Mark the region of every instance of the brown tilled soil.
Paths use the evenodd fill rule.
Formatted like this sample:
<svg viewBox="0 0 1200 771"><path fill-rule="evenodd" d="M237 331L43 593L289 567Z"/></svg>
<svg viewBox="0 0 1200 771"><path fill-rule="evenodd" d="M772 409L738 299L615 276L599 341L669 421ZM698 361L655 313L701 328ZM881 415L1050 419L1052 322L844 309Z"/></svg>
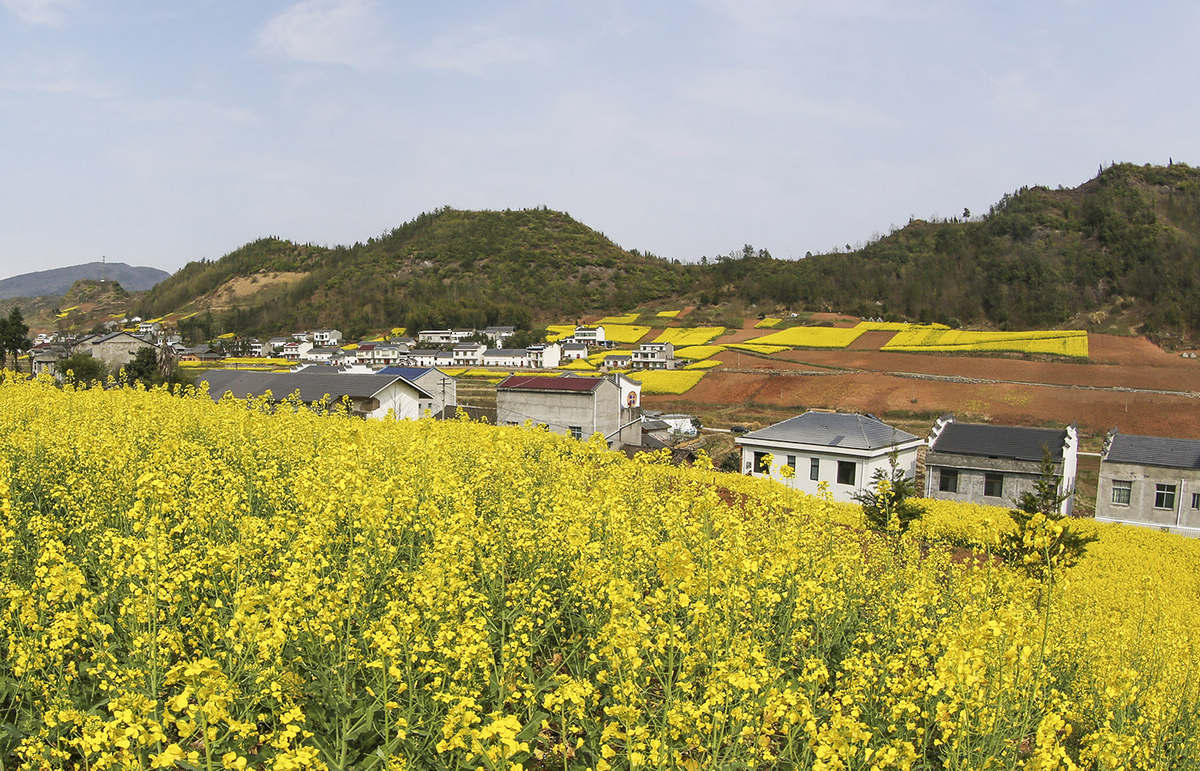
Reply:
<svg viewBox="0 0 1200 771"><path fill-rule="evenodd" d="M877 373L861 373L801 376L724 372L718 369L681 397L647 395L644 400L649 407L671 410L670 403L682 401L701 404L763 404L794 408L797 412L812 407L874 413L878 415L956 413L960 418L1021 425L1062 425L1076 421L1084 432L1102 433L1114 425L1126 432L1182 437L1200 437L1200 400L1188 397L1008 384L977 384L922 380Z"/></svg>

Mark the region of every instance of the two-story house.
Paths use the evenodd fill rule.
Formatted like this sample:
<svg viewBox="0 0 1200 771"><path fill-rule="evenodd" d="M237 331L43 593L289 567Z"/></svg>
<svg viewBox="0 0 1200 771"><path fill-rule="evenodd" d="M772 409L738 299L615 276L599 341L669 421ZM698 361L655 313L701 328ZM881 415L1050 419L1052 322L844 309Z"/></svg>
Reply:
<svg viewBox="0 0 1200 771"><path fill-rule="evenodd" d="M1125 434L1113 430L1108 434L1102 451L1095 512L1097 520L1163 528L1183 535L1200 536L1200 440Z"/></svg>

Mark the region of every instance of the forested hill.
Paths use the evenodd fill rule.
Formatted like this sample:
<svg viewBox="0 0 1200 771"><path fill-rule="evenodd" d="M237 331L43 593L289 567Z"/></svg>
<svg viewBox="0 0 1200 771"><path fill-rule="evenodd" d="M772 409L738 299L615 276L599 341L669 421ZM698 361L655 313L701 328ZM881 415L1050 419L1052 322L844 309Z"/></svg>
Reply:
<svg viewBox="0 0 1200 771"><path fill-rule="evenodd" d="M192 263L146 294L139 315L154 316L177 310L212 309L221 329L265 334L293 328L331 325L351 334L393 326L481 326L492 323L534 324L573 318L591 311L623 311L644 303L756 304L760 309L833 310L868 316L1019 328L1066 325L1139 330L1167 343L1200 332L1200 203L1200 170L1183 165L1143 167L1120 163L1074 189L1025 188L1004 197L983 216L934 222L918 220L856 251L782 260L751 248L706 264L682 264L622 249L601 234L560 212L544 209L512 211L463 211L446 208L425 214L375 239L329 249L271 238L253 242L218 260Z"/></svg>
<svg viewBox="0 0 1200 771"><path fill-rule="evenodd" d="M391 326L484 326L494 323L531 324L551 318L572 318L586 311L628 307L657 298L687 293L690 279L681 265L621 249L605 236L562 213L546 209L491 211L466 211L444 208L418 217L377 238L349 246L330 248L301 245L275 238L257 240L216 261L192 262L143 297L140 312L147 317L178 310L210 307L223 314L225 328L264 333L326 324L352 333ZM261 289L245 286L231 288L239 277L248 277Z"/></svg>
<svg viewBox="0 0 1200 771"><path fill-rule="evenodd" d="M1114 319L1164 341L1200 331L1200 197L1200 169L1177 164L1166 167L1117 164L1074 189L1025 188L1004 197L980 218L932 222L918 220L856 251L813 256L797 261L775 260L749 249L744 257L722 259L701 275L695 291L708 302L737 298L743 301L917 319L1025 328L1073 324L1103 326Z"/></svg>

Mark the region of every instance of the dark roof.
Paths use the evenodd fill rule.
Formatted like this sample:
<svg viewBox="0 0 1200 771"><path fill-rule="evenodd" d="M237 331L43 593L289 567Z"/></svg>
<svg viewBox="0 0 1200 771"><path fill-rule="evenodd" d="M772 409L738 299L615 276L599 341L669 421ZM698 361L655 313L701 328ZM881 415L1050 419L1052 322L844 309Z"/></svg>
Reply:
<svg viewBox="0 0 1200 771"><path fill-rule="evenodd" d="M497 390L554 391L584 393L594 391L603 379L598 377L561 376L554 377L534 375L511 375L497 385Z"/></svg>
<svg viewBox="0 0 1200 771"><path fill-rule="evenodd" d="M487 327L484 331L489 333L494 332L514 332L516 327L509 325L503 326L491 326Z"/></svg>
<svg viewBox="0 0 1200 771"><path fill-rule="evenodd" d="M412 382L430 372L434 371L433 368L422 367L388 366L379 370L378 374L389 375L396 375Z"/></svg>
<svg viewBox="0 0 1200 771"><path fill-rule="evenodd" d="M483 356L506 356L510 357L515 356L523 356L527 355L527 351L524 349L488 349L483 352Z"/></svg>
<svg viewBox="0 0 1200 771"><path fill-rule="evenodd" d="M227 370L207 373L203 379L209 383L210 395L217 401L225 392L231 392L236 399L260 395L269 389L276 398L285 398L298 390L302 401L309 403L318 401L327 395L335 400L345 396L355 398L368 398L398 381L404 382L426 398L432 398L427 392L403 378L393 375L316 372L306 370L292 373L273 373Z"/></svg>
<svg viewBox="0 0 1200 771"><path fill-rule="evenodd" d="M654 418L648 418L643 415L642 426L643 432L657 431L666 430L670 428L669 424L661 420Z"/></svg>
<svg viewBox="0 0 1200 771"><path fill-rule="evenodd" d="M1104 458L1108 462L1134 464L1200 470L1200 440L1196 440L1125 434L1118 433L1113 436Z"/></svg>
<svg viewBox="0 0 1200 771"><path fill-rule="evenodd" d="M873 417L859 414L807 412L803 414L747 434L742 439L756 439L862 450L874 450L917 439L918 437L893 427Z"/></svg>
<svg viewBox="0 0 1200 771"><path fill-rule="evenodd" d="M1028 461L1042 461L1044 448L1049 451L1052 461L1062 461L1063 449L1067 434L1065 430L982 424L962 423L956 421L947 423L931 448L935 452L993 457L1000 457Z"/></svg>

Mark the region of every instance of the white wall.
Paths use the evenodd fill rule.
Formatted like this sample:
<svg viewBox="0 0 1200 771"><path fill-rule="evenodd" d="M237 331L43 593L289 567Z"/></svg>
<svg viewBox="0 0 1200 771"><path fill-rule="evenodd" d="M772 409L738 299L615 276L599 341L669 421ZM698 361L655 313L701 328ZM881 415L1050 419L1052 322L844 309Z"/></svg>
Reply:
<svg viewBox="0 0 1200 771"><path fill-rule="evenodd" d="M834 501L853 502L853 495L869 489L875 470L880 469L886 474L890 474L891 455L888 451L881 454L837 454L806 448L783 449L761 445L742 445L742 472L761 477L767 476L793 489L813 495L819 494L819 482L827 482ZM916 477L917 445L897 452L898 465L909 477ZM855 463L855 485L844 485L837 482L837 461L847 461ZM753 469L754 452L770 452L774 457L769 475L760 474ZM796 458L795 476L791 479L783 478L782 471L790 454ZM817 480L810 479L810 464L813 457L819 460L819 475Z"/></svg>

